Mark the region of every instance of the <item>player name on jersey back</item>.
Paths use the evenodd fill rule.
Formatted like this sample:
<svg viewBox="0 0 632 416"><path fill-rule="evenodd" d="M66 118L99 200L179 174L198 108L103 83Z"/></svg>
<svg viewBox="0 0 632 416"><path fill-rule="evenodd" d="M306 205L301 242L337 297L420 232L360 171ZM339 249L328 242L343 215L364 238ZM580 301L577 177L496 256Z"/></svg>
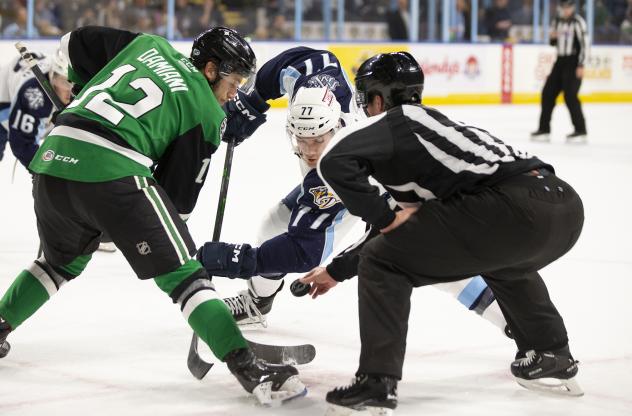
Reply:
<svg viewBox="0 0 632 416"><path fill-rule="evenodd" d="M140 55L137 60L142 63L164 81L169 88L171 92L188 91L188 88L182 77L182 75L172 64L168 62L166 58L159 54L159 51L154 48L151 48ZM185 57L176 62L181 65L187 72L191 73L195 68Z"/></svg>

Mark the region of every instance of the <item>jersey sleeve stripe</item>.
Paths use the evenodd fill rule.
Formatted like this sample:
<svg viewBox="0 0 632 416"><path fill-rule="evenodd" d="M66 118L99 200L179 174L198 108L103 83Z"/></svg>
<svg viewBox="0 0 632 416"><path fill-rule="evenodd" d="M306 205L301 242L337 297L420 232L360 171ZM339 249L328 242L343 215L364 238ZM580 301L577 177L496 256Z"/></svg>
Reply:
<svg viewBox="0 0 632 416"><path fill-rule="evenodd" d="M323 252L320 261L320 265L333 253L335 233L336 226L341 223L345 215L348 211L344 209L339 211L332 223L326 230L325 243L323 248Z"/></svg>

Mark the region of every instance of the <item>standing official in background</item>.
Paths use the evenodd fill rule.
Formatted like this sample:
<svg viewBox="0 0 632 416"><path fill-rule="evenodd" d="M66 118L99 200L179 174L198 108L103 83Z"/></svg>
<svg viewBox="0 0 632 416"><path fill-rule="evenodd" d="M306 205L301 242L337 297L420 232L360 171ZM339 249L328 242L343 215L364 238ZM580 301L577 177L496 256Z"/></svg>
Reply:
<svg viewBox="0 0 632 416"><path fill-rule="evenodd" d="M538 130L531 134L532 140L549 141L550 121L557 96L563 90L565 102L569 110L575 131L567 135L567 140L585 141L586 137L586 125L578 95L584 73L584 69L589 45L589 40L585 20L579 15L575 13L575 5L573 0L560 0L559 15L552 27L551 38L551 46L557 46L557 59L543 87L541 103L541 112Z"/></svg>

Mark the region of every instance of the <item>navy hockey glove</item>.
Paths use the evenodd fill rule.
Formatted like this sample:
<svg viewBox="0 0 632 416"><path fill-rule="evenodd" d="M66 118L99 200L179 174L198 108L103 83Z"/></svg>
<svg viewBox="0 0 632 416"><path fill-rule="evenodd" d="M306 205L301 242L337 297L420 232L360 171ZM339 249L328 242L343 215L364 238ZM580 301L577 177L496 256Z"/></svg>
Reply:
<svg viewBox="0 0 632 416"><path fill-rule="evenodd" d="M220 242L207 242L198 251L197 258L202 264L210 276L219 276L231 278L235 278L248 279L255 274L257 250L248 244L231 244Z"/></svg>
<svg viewBox="0 0 632 416"><path fill-rule="evenodd" d="M270 107L254 89L251 93L247 94L239 89L236 98L224 104L224 110L227 115L227 122L226 129L223 135L223 140L234 139L236 146L253 134L257 129L261 125L266 121L266 115L264 114Z"/></svg>

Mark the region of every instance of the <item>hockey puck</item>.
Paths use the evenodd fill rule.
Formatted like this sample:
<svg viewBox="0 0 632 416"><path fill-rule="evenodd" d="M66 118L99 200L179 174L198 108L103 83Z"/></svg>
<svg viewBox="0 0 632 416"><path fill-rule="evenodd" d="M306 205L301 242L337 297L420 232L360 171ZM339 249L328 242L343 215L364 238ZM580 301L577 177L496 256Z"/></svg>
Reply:
<svg viewBox="0 0 632 416"><path fill-rule="evenodd" d="M299 279L297 279L291 284L290 288L291 292L294 296L301 297L309 293L310 287L310 286L311 285L302 283Z"/></svg>

